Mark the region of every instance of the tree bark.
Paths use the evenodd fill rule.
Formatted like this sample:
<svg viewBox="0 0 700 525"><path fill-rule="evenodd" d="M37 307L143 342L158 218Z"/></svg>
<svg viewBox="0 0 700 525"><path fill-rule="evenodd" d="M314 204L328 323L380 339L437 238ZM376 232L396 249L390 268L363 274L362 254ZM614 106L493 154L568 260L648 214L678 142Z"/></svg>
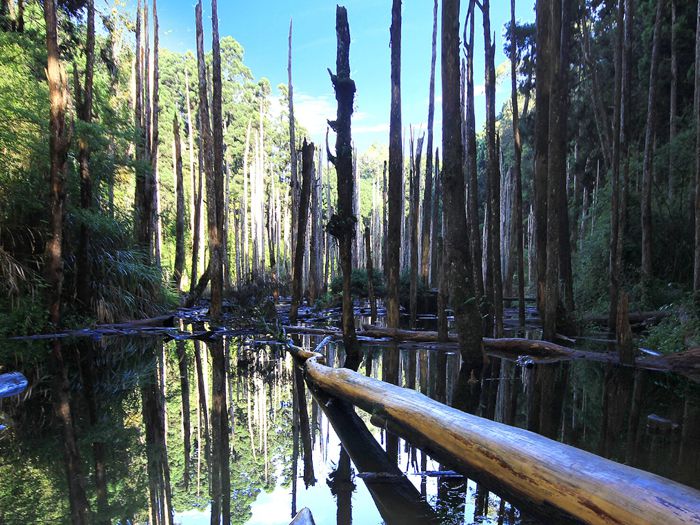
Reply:
<svg viewBox="0 0 700 525"><path fill-rule="evenodd" d="M491 273L493 297L492 297L494 320L493 332L496 337L502 336L503 330L503 293L500 240L501 236L500 227L500 176L498 150L496 146L495 69L494 61L495 53L495 43L492 44L491 36L489 6L489 0L483 0L482 6L485 54L485 89L486 113L487 166L490 206L489 229L489 264L491 268Z"/></svg>
<svg viewBox="0 0 700 525"><path fill-rule="evenodd" d="M294 255L296 253L297 233L299 205L299 193L298 170L297 154L295 132L294 108L293 103L292 62L292 35L293 25L291 17L290 20L288 43L288 99L289 123L290 172L291 170L290 185L292 234L291 237L291 250ZM294 266L292 272L292 278L294 275Z"/></svg>
<svg viewBox="0 0 700 525"><path fill-rule="evenodd" d="M422 135L417 142L410 187L410 291L410 319L411 327L415 328L416 323L417 311L418 275L419 271L418 264L418 235L420 195L420 166L423 141Z"/></svg>
<svg viewBox="0 0 700 525"><path fill-rule="evenodd" d="M151 196L152 200L151 209L151 233L156 265L161 266L161 254L162 236L160 214L159 179L158 168L159 128L159 115L160 111L159 102L159 26L156 0L153 0L152 16L153 22L153 61L152 94L150 108L150 119L149 156L151 164L151 183L152 187Z"/></svg>
<svg viewBox="0 0 700 525"><path fill-rule="evenodd" d="M183 482L186 491L189 486L191 462L191 448L190 399L189 362L184 341L178 341L176 345L179 369L181 393L182 436L183 440L184 463L183 468Z"/></svg>
<svg viewBox="0 0 700 525"><path fill-rule="evenodd" d="M426 163L425 181L423 203L422 237L421 256L421 278L425 287L429 286L430 263L431 233L433 178L433 139L434 117L435 79L437 35L438 1L435 0L433 10L433 22L432 43L431 64L429 88L429 100L427 130Z"/></svg>
<svg viewBox="0 0 700 525"><path fill-rule="evenodd" d="M654 137L656 133L656 105L657 79L660 57L660 35L664 4L664 0L656 0L656 14L654 26L649 82L643 164L643 175L641 209L642 243L642 258L641 262L642 284L644 293L648 292L652 275L652 201L651 197L653 177L653 169Z"/></svg>
<svg viewBox="0 0 700 525"><path fill-rule="evenodd" d="M541 317L544 317L545 282L547 269L547 186L550 94L551 86L551 64L553 59L550 48L551 28L551 10L548 2L541 0L536 3L536 48L537 54L535 68L536 82L535 105L535 125L534 148L535 152L534 167L534 182L535 246L537 270L537 293L538 307Z"/></svg>
<svg viewBox="0 0 700 525"><path fill-rule="evenodd" d="M221 57L219 39L217 0L212 0L212 129L213 165L208 173L212 178L207 178L208 214L210 261L211 296L210 317L216 321L221 315L223 296L223 265L224 241L223 236L224 218L223 139Z"/></svg>
<svg viewBox="0 0 700 525"><path fill-rule="evenodd" d="M515 208L514 212L515 227L516 259L518 286L518 316L520 330L524 330L525 324L524 262L523 215L521 166L522 144L519 126L519 118L517 88L517 53L515 7L515 0L511 0L511 31L510 35L511 71L511 89L512 119L514 138L514 159L513 174L515 182Z"/></svg>
<svg viewBox="0 0 700 525"><path fill-rule="evenodd" d="M668 201L672 202L675 190L675 143L677 131L677 96L678 74L678 67L676 37L677 31L677 9L676 4L677 0L671 0L671 14L670 59L670 68L671 72L670 85L669 116L669 150Z"/></svg>
<svg viewBox="0 0 700 525"><path fill-rule="evenodd" d="M401 107L401 0L392 0L392 21L390 29L391 63L391 101L390 124L389 155L388 221L387 254L387 263L385 272L387 276L387 325L398 329L400 318L399 293L401 232L401 220L404 203L403 194L403 167Z"/></svg>
<svg viewBox="0 0 700 525"><path fill-rule="evenodd" d="M212 359L212 400L211 405L212 453L210 465L211 477L211 484L210 493L212 502L211 507L211 525L227 524L231 523L230 504L231 498L229 464L230 458L228 413L227 409L225 365L223 341L218 340L210 343L209 347Z"/></svg>
<svg viewBox="0 0 700 525"><path fill-rule="evenodd" d="M79 104L77 110L78 118L88 126L92 119L95 36L95 15L94 0L87 0L87 14L86 59L84 89L82 90L76 85ZM86 216L80 226L80 237L77 258L76 286L78 299L84 311L88 312L90 308L90 293L91 271L89 256L90 236L90 230L86 221ZM78 158L80 177L80 208L86 211L92 209L92 182L90 170L90 150L87 137L84 135L79 137L78 142L79 147Z"/></svg>
<svg viewBox="0 0 700 525"><path fill-rule="evenodd" d="M464 363L480 378L483 363L483 355L481 343L481 319L474 293L472 269L469 242L465 242L465 234L467 227L465 208L465 188L462 167L462 160L461 118L443 119L442 128L443 154L443 190L446 225L446 254L450 270L449 280L451 292L450 297L460 342L460 349ZM445 0L442 9L442 102L444 115L459 115L460 106L459 19L459 0Z"/></svg>
<svg viewBox="0 0 700 525"><path fill-rule="evenodd" d="M176 249L173 275L175 288L179 291L184 268L185 256L185 209L184 186L183 169L181 149L181 142L179 124L177 114L174 114L173 121L173 127L175 150L175 160L176 196Z"/></svg>
<svg viewBox="0 0 700 525"><path fill-rule="evenodd" d="M694 271L693 288L696 305L700 305L700 31L696 31L695 55L694 92L694 119L696 138L695 165L695 207L694 205L695 223L694 256ZM700 2L698 5L696 19L696 27L700 28Z"/></svg>
<svg viewBox="0 0 700 525"><path fill-rule="evenodd" d="M328 226L328 232L338 240L343 281L342 317L343 337L346 354L345 366L355 369L360 365L360 356L354 323L353 302L351 293L352 247L355 236L357 219L353 214L353 196L354 190L352 150L351 121L355 91L355 83L350 77L349 49L350 45L350 34L347 17L347 10L339 5L336 11L337 54L336 63L337 74L329 72L335 91L338 105L336 121L329 121L330 126L336 133L336 156L328 152L328 158L335 165L337 177L338 199L338 212L331 217Z"/></svg>
<svg viewBox="0 0 700 525"><path fill-rule="evenodd" d="M299 240L306 238L311 181L314 176L314 157L315 149L313 143L307 143L305 138L302 148L302 185L299 206L297 213L298 220L297 231ZM301 301L305 245L303 242L297 242L295 247L292 283L292 297L289 316L291 323L296 323L297 319L298 308Z"/></svg>
<svg viewBox="0 0 700 525"><path fill-rule="evenodd" d="M368 290L370 306L370 315L372 320L372 324L376 323L377 313L377 306L374 285L374 270L372 258L371 244L370 231L369 227L366 227L364 233L366 256L367 279L368 285Z"/></svg>

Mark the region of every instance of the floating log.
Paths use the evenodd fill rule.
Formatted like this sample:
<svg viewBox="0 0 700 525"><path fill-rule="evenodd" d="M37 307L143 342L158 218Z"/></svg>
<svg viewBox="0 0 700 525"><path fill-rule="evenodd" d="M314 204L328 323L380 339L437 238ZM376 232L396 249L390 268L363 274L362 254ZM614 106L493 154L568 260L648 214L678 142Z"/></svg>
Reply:
<svg viewBox="0 0 700 525"><path fill-rule="evenodd" d="M623 465L527 431L478 417L441 404L417 392L367 377L347 369L336 369L320 364L318 356L312 356L304 362L307 380L325 392L355 405L384 421L388 429L417 445L426 448L435 457L455 470L475 479L517 504L525 506L541 516L547 516L547 523L569 523L573 520L593 524L694 524L700 522L700 491L647 472Z"/></svg>

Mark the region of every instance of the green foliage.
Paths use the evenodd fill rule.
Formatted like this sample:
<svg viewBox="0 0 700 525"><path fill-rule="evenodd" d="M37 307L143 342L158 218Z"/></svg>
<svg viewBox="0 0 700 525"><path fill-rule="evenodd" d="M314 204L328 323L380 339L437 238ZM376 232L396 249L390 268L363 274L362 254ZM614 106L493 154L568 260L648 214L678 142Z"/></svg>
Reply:
<svg viewBox="0 0 700 525"><path fill-rule="evenodd" d="M670 315L654 326L650 328L647 334L642 341L642 346L666 354L685 350L692 347L700 346L700 320L690 297L686 297L680 301L666 306L662 310L670 311Z"/></svg>
<svg viewBox="0 0 700 525"><path fill-rule="evenodd" d="M351 292L354 297L368 297L368 278L366 269L352 269L351 280ZM375 271L373 275L374 292L377 297L382 297L385 292L383 275L379 272ZM330 290L333 294L342 294L343 284L342 275L338 275L331 281Z"/></svg>

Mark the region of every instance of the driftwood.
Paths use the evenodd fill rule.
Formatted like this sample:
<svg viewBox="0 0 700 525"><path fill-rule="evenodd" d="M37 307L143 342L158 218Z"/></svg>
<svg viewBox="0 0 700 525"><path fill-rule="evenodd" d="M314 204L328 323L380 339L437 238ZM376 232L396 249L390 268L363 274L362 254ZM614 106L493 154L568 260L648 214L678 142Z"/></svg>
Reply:
<svg viewBox="0 0 700 525"><path fill-rule="evenodd" d="M391 431L428 450L434 457L455 470L478 480L511 501L547 518L548 523L569 523L573 520L593 524L688 524L700 522L700 491L647 472L617 463L533 433L472 415L444 405L417 392L367 377L347 369L336 369L320 364L320 354L315 354L304 362L307 380L326 393L351 403L372 414Z"/></svg>

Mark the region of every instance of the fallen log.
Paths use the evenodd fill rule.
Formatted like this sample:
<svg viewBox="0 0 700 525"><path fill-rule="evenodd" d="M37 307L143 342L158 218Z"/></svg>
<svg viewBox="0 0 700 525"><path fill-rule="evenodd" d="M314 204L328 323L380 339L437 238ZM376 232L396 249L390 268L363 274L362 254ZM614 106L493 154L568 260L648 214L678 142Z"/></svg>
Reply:
<svg viewBox="0 0 700 525"><path fill-rule="evenodd" d="M547 518L547 523L569 523L573 521L595 524L688 524L700 523L700 491L647 472L617 463L530 432L468 414L437 402L417 392L367 377L347 369L333 369L319 363L319 355L307 358L304 364L307 380L328 394L352 403L380 419L388 428L414 444L427 448L433 456L456 470L476 479L515 503Z"/></svg>
<svg viewBox="0 0 700 525"><path fill-rule="evenodd" d="M671 312L664 310L658 311L634 312L629 312L628 316L630 324L640 324L654 322L658 322L671 315ZM592 315L583 317L582 321L585 323L607 325L608 321L607 313L605 316L600 316Z"/></svg>
<svg viewBox="0 0 700 525"><path fill-rule="evenodd" d="M102 329L128 329L146 327L175 327L175 315L171 313L165 315L149 318L116 323L98 325L94 328L97 330Z"/></svg>

